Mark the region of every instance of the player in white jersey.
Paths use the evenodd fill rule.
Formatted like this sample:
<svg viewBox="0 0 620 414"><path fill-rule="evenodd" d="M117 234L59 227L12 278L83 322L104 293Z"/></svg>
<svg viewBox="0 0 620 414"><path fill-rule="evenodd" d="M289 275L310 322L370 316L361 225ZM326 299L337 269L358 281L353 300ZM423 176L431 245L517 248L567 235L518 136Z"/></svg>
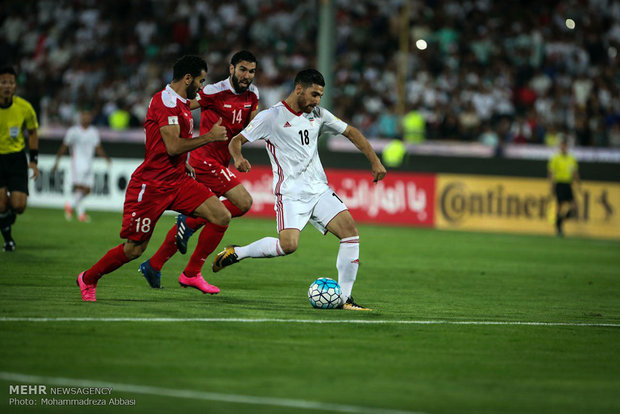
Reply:
<svg viewBox="0 0 620 414"><path fill-rule="evenodd" d="M261 139L265 140L273 171L273 191L276 198L275 206L279 238L265 237L246 246L229 246L216 256L213 265L214 272L248 257L261 258L281 256L293 253L297 248L301 231L309 221L321 232L334 234L341 241L337 260L338 280L342 290L343 308L351 310L371 310L354 303L351 293L359 265L359 236L354 220L342 201L328 185L326 176L319 158L317 144L320 133L342 134L355 144L371 163L372 174L375 182L384 178L386 171L368 141L358 129L345 123L318 105L323 94L325 82L321 73L312 68L297 73L293 92L285 100L258 114L249 125L231 140L229 147L236 168L241 172L248 172L252 166L243 156L241 150L242 144Z"/></svg>
<svg viewBox="0 0 620 414"><path fill-rule="evenodd" d="M58 151L55 163L52 169L52 173L57 169L59 161L68 148L70 148L71 154L71 168L73 191L73 199L65 204L65 216L67 220L71 220L75 211L79 221L84 222L89 221L89 217L86 215L82 200L90 193L93 182L92 162L95 152L101 157L105 157L109 164L111 161L103 149L100 142L99 134L96 128L91 125L92 119L91 111L83 110L80 114L80 125L72 126L68 130L61 146Z"/></svg>

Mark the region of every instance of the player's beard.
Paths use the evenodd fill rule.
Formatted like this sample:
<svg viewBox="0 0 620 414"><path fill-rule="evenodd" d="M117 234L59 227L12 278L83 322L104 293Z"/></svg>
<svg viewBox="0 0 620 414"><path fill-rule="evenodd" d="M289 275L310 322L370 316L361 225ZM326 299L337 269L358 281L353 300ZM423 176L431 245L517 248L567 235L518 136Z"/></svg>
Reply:
<svg viewBox="0 0 620 414"><path fill-rule="evenodd" d="M186 91L187 98L191 100L196 98L198 88L195 87L193 83L189 85Z"/></svg>
<svg viewBox="0 0 620 414"><path fill-rule="evenodd" d="M307 101L303 95L300 95L298 99L297 104L301 111L306 113L310 113L313 111L314 107L315 106L309 105Z"/></svg>
<svg viewBox="0 0 620 414"><path fill-rule="evenodd" d="M241 93L246 91L249 87L251 83L249 80L247 86L242 86L237 78L233 73L231 76L231 80L234 88L237 93Z"/></svg>

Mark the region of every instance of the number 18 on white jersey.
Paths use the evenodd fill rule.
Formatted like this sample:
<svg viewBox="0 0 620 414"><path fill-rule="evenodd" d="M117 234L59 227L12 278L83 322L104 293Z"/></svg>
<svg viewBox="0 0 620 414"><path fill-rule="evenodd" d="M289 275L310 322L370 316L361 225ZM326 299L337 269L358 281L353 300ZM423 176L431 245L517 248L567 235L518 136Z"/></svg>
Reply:
<svg viewBox="0 0 620 414"><path fill-rule="evenodd" d="M265 140L273 171L273 191L275 195L281 194L287 198L301 200L319 196L328 189L327 179L318 154L318 138L321 133L340 134L344 132L348 125L323 108L317 106L311 113L296 113L285 102L281 101L267 110L261 111L240 134L251 142L261 139Z"/></svg>

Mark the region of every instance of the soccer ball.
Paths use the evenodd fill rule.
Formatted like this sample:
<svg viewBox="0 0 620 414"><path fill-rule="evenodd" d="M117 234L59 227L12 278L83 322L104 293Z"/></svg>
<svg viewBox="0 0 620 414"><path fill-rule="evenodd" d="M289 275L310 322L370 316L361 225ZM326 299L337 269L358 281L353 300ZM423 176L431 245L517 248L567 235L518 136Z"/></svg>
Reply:
<svg viewBox="0 0 620 414"><path fill-rule="evenodd" d="M308 292L308 298L310 303L314 308L325 309L331 309L339 307L342 303L341 294L341 289L339 285L335 280L328 278L317 278L310 286Z"/></svg>

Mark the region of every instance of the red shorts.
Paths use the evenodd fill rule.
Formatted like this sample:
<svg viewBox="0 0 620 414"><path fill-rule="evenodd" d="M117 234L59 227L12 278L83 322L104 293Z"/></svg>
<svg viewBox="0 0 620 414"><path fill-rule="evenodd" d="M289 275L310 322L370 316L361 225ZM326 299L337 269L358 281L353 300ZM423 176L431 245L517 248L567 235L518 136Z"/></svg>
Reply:
<svg viewBox="0 0 620 414"><path fill-rule="evenodd" d="M164 186L146 183L131 179L126 191L123 214L122 228L120 234L121 238L136 241L144 241L150 239L155 225L165 210L173 210L188 215L192 213L203 202L214 195L209 189L187 175L173 186Z"/></svg>
<svg viewBox="0 0 620 414"><path fill-rule="evenodd" d="M204 160L206 161L192 163L192 167L194 168L196 175L196 180L208 187L213 193L219 197L224 195L227 192L241 183L234 173L227 168L216 162L211 160Z"/></svg>

